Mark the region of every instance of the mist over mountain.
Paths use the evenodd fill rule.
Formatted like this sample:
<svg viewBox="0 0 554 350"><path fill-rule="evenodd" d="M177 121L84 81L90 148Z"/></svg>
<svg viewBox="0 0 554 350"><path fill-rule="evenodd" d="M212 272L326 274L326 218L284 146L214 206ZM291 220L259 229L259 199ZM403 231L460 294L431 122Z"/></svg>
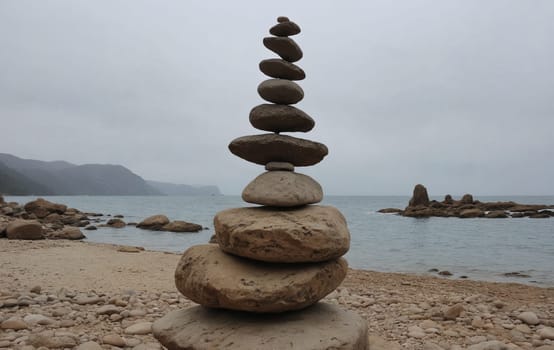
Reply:
<svg viewBox="0 0 554 350"><path fill-rule="evenodd" d="M194 186L157 182L148 182L138 175L121 165L103 164L90 164L78 165L63 161L44 161L20 158L9 154L0 153L0 192L5 194L22 195L167 195L203 195L220 194L217 186Z"/></svg>

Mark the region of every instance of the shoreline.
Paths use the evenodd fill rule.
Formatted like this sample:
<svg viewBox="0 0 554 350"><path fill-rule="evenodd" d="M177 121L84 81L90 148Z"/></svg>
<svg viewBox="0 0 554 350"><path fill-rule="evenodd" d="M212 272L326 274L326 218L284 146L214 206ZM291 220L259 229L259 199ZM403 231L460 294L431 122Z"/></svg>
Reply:
<svg viewBox="0 0 554 350"><path fill-rule="evenodd" d="M134 328L148 325L172 310L193 306L192 302L178 293L174 285L173 273L181 254L146 250L134 253L118 251L118 245L77 241L53 240L25 241L0 239L0 323L16 318L25 323L27 329L3 329L0 333L0 348L16 348L31 343L37 348L46 338L59 340L63 337L75 346L92 341L107 348L113 338L117 338L121 347L141 349L161 349L147 328L143 334L132 333ZM542 337L544 332L554 326L554 289L515 283L504 283L442 278L431 276L349 269L347 277L338 289L326 297L323 302L331 303L356 312L368 321L372 349L435 349L458 350L494 341L507 345L506 349L533 349L542 346L554 346L554 340ZM535 315L538 323L528 324L519 317L527 311ZM459 307L458 314L449 319L445 319L446 311ZM47 317L43 324L31 322L41 317ZM30 293L30 289L39 290L38 294ZM45 337L36 338L36 333Z"/></svg>

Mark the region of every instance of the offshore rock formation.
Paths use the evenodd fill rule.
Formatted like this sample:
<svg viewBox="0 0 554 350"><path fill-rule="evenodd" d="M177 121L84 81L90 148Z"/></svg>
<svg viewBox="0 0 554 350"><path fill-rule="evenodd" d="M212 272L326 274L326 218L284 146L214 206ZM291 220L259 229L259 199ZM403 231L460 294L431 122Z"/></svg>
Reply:
<svg viewBox="0 0 554 350"><path fill-rule="evenodd" d="M403 216L420 218L431 217L484 218L519 218L523 217L536 218L545 218L554 217L554 205L532 204L520 204L512 201L502 202L482 202L475 200L471 194L464 194L460 200L454 200L450 194L446 195L443 201L429 200L426 188L422 184L417 184L414 189L412 198L410 199L409 204L404 210L395 208L386 208L378 211L382 213L395 213Z"/></svg>
<svg viewBox="0 0 554 350"><path fill-rule="evenodd" d="M270 77L258 86L258 93L267 103L254 107L248 116L253 127L270 133L239 137L230 143L229 148L232 153L245 160L264 166L266 171L250 182L242 193L243 200L261 206L228 209L216 214L214 220L216 244L197 245L185 251L175 272L175 280L178 289L183 295L203 306L172 312L153 324L153 335L168 349L262 349L266 348L311 349L368 349L367 323L356 314L318 301L336 289L345 278L348 268L346 260L340 257L349 250L350 236L345 219L335 207L315 205L323 199L323 190L316 180L306 175L295 172L295 167L316 165L328 154L327 146L315 141L279 134L283 132L309 132L316 123L307 113L289 105L301 102L305 93L295 81L305 79L304 70L292 63L302 58L302 50L290 36L300 33L300 27L285 17L278 17L278 23L269 30L274 36L263 39L264 45L281 57L264 60L260 63L260 70Z"/></svg>

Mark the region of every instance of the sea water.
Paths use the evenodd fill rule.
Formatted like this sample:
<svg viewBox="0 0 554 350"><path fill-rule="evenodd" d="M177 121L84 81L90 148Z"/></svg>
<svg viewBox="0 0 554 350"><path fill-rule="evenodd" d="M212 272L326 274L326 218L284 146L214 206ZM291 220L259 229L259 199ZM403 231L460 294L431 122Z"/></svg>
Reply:
<svg viewBox="0 0 554 350"><path fill-rule="evenodd" d="M404 208L410 198L399 196L327 196L322 204L336 206L346 217L351 234L351 247L346 256L351 268L390 272L402 272L424 274L432 274L431 269L447 270L454 274L451 278L467 277L471 279L492 281L529 283L554 288L554 218L542 219L519 218L493 219L478 218L470 219L448 218L411 218L390 214L381 214L376 210L389 207ZM109 228L100 228L96 231L83 231L87 237L87 241L139 246L152 250L181 252L193 245L207 243L213 233L213 217L218 211L235 207L247 206L239 196L53 196L45 198L51 201L65 204L83 211L115 215L122 214L125 222L138 222L146 217L156 214L164 214L173 220L183 220L201 224L209 229L196 233L179 233L146 231L130 226L121 229ZM496 197L476 197L481 201L496 201L513 200L520 203L535 204L554 204L554 196L533 197L529 196ZM4 199L22 204L36 198L11 196ZM504 273L519 272L531 277L509 278Z"/></svg>

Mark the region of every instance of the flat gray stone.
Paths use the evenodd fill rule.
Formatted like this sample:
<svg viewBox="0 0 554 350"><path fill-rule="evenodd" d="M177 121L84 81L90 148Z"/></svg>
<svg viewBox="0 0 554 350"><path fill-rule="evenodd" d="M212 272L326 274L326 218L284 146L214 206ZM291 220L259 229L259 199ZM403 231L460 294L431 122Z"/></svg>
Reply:
<svg viewBox="0 0 554 350"><path fill-rule="evenodd" d="M228 209L217 213L213 220L218 243L221 249L232 254L260 261L293 263L300 262L319 262L335 259L343 255L348 251L350 243L350 236L344 216L335 207L310 205L293 209L278 209L266 207L253 207Z"/></svg>
<svg viewBox="0 0 554 350"><path fill-rule="evenodd" d="M287 37L264 37L263 42L264 46L278 55L283 59L289 62L294 62L298 61L304 56L302 51L295 41Z"/></svg>
<svg viewBox="0 0 554 350"><path fill-rule="evenodd" d="M328 153L327 147L323 144L312 141L285 135L267 134L238 137L229 144L230 151L237 156L251 162L262 165L266 164L273 161L290 163L296 166L309 166L319 163Z"/></svg>
<svg viewBox="0 0 554 350"><path fill-rule="evenodd" d="M276 313L304 308L317 302L338 287L347 274L347 262L343 258L319 263L287 264L266 263L243 258L224 253L217 244L206 244L190 247L182 256L175 272L175 281L177 288L182 294L198 304L209 307L261 313Z"/></svg>
<svg viewBox="0 0 554 350"><path fill-rule="evenodd" d="M256 128L262 130L279 133L280 132L308 132L314 127L315 123L313 119L307 114L301 110L292 106L276 104L262 104L253 108L250 112L249 119L251 124Z"/></svg>
<svg viewBox="0 0 554 350"><path fill-rule="evenodd" d="M249 203L278 207L293 207L317 203L321 201L323 197L323 192L320 184L312 178L306 175L290 171L270 171L262 174L257 177L246 186L242 193L242 199Z"/></svg>
<svg viewBox="0 0 554 350"><path fill-rule="evenodd" d="M304 310L279 314L262 315L224 310L217 310L209 309L198 306L186 309L173 311L155 322L152 327L154 336L163 345L171 350L194 350L225 349L229 350L256 349L326 350L330 349L343 350L368 350L367 322L352 311L342 310L337 306L323 303L319 303Z"/></svg>
<svg viewBox="0 0 554 350"><path fill-rule="evenodd" d="M266 164L265 169L268 171L294 171L294 165L290 163L284 162L270 162Z"/></svg>
<svg viewBox="0 0 554 350"><path fill-rule="evenodd" d="M282 59L268 59L262 60L259 64L259 68L261 72L271 77L276 78L292 80L301 80L305 79L305 72L301 68L294 64L286 61Z"/></svg>
<svg viewBox="0 0 554 350"><path fill-rule="evenodd" d="M269 102L288 105L297 103L303 99L304 93L301 87L297 84L289 80L281 79L268 79L259 84L257 90L260 96L265 100Z"/></svg>
<svg viewBox="0 0 554 350"><path fill-rule="evenodd" d="M300 27L295 23L289 20L289 21L280 22L269 29L270 34L280 37L285 37L299 34L301 31Z"/></svg>

